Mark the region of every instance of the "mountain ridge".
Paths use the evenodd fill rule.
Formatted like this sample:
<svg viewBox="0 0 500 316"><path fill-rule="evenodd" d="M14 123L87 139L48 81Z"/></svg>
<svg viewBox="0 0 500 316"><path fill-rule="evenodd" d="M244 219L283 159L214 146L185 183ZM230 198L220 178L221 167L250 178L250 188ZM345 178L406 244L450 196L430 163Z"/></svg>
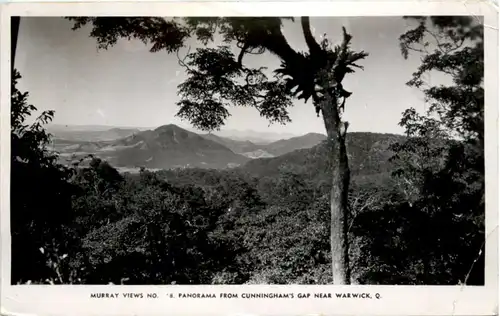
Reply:
<svg viewBox="0 0 500 316"><path fill-rule="evenodd" d="M186 167L217 168L233 167L246 162L249 158L236 154L226 147L220 144L204 138L197 134L181 128L173 124L169 124L158 127L153 130L143 131L112 141L85 142L73 144L67 147L61 147L63 156L67 158L76 152L78 156L93 154L108 161L109 163L118 167L144 167L157 169L180 168ZM65 141L58 140L59 145Z"/></svg>
<svg viewBox="0 0 500 316"><path fill-rule="evenodd" d="M307 168L309 173L327 173L328 153L325 148L326 135L318 133L308 133L304 135L281 140L265 145L255 144L249 141L240 141L211 134L199 134L189 131L174 124L167 124L151 130L136 132L118 139L93 142L87 141L54 139L53 143L55 150L59 149L61 156L65 159L93 154L120 168L138 168L143 167L151 169L193 168L205 168L222 169L235 167L249 171L259 176L263 176L279 172L284 168L299 169ZM380 168L388 160L389 140L402 139L402 135L362 132L350 132L347 141L348 153L355 174L365 166L374 169Z"/></svg>
<svg viewBox="0 0 500 316"><path fill-rule="evenodd" d="M406 137L401 135L364 132L353 132L347 134L347 140L346 144L349 161L350 170L353 177L358 182L376 182L383 178L387 178L393 169L392 162L389 161L393 154L389 147L396 142L404 141ZM300 173L317 181L326 183L330 181L331 162L328 158L328 146L326 141L323 141L317 145L310 148L299 149L273 158L268 158L254 159L239 167L237 169L258 177L274 176L282 172L287 172Z"/></svg>
<svg viewBox="0 0 500 316"><path fill-rule="evenodd" d="M47 131L60 138L59 135L63 134L65 139L82 139L81 134L101 132L115 129L136 130L143 131L156 129L159 126L153 127L124 126L102 125L89 125L57 124L51 123L46 126ZM265 145L280 139L294 137L299 135L288 133L264 132L260 131L246 130L223 129L223 130L211 132L211 134L226 138L230 138L237 141L249 141L261 145ZM197 134L204 134L204 132L194 128L174 124L181 128ZM86 140L91 141L95 141L100 139L94 139L87 137Z"/></svg>
<svg viewBox="0 0 500 316"><path fill-rule="evenodd" d="M227 147L236 153L252 158L275 157L298 149L307 148L311 148L327 138L325 135L317 133L308 133L300 136L296 136L288 139L281 139L268 144L256 144L250 141L240 141L225 137L223 137L210 133L201 135L201 136L219 143Z"/></svg>

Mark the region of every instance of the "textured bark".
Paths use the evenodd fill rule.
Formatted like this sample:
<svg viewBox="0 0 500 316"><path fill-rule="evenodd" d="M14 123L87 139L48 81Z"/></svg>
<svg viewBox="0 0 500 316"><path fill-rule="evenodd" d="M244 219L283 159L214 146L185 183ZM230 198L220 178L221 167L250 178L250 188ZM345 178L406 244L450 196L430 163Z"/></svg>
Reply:
<svg viewBox="0 0 500 316"><path fill-rule="evenodd" d="M346 285L350 283L349 247L348 240L348 193L350 177L345 141L347 129L347 125L341 122L338 110L338 101L333 95L327 95L321 104L322 115L327 133L330 156L332 167L332 182L330 203L331 205L331 240L332 268L333 284L338 285Z"/></svg>

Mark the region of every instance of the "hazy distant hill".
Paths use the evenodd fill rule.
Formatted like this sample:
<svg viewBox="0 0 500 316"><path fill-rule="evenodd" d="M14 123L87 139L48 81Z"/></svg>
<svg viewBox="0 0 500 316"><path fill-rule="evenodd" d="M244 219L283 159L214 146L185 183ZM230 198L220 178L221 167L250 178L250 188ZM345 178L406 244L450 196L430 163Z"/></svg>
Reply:
<svg viewBox="0 0 500 316"><path fill-rule="evenodd" d="M299 149L306 148L310 148L318 144L322 141L326 139L325 135L314 133L310 133L305 135L294 137L287 139L283 139L267 144L258 144L248 141L242 141L231 139L232 138L218 136L214 134L204 134L203 137L219 143L229 148L234 152L250 158L266 158L278 156Z"/></svg>
<svg viewBox="0 0 500 316"><path fill-rule="evenodd" d="M392 169L392 165L389 160L393 153L388 149L391 143L404 140L404 136L389 134L383 134L359 132L347 134L347 148L352 175L360 180L371 181L370 176L378 176L381 174L388 174ZM277 157L251 160L239 169L259 177L270 176L274 176L285 170L293 171L315 179L328 181L330 176L329 172L329 168L328 150L326 146L326 142L323 142L311 148L296 150Z"/></svg>
<svg viewBox="0 0 500 316"><path fill-rule="evenodd" d="M275 156L271 154L270 153L263 149L256 149L258 150L253 150L255 151L241 153L241 155L245 155L244 156L252 159L263 158L271 158Z"/></svg>
<svg viewBox="0 0 500 316"><path fill-rule="evenodd" d="M257 145L265 145L283 139L285 139L297 136L297 135L289 133L283 133L263 132L248 130L240 131L242 130L223 130L212 133L218 136L238 141L249 141Z"/></svg>
<svg viewBox="0 0 500 316"><path fill-rule="evenodd" d="M86 141L90 142L114 140L132 135L141 131L137 128L126 128L103 126L74 126L52 125L47 127L47 131L53 135L55 139L82 141Z"/></svg>
<svg viewBox="0 0 500 316"><path fill-rule="evenodd" d="M257 145L247 140L248 141L235 140L230 138L218 136L212 133L208 134L204 134L200 136L223 145L231 150L236 153L240 153L251 152L259 149L263 146Z"/></svg>
<svg viewBox="0 0 500 316"><path fill-rule="evenodd" d="M86 141L91 141L110 140L113 135L111 130L132 131L132 133L154 129L150 127L132 127L120 126L98 125L76 125L54 124L49 124L46 128L48 132L52 133L57 138L62 139ZM204 134L201 131L191 127L180 127L188 131L205 136L206 135L211 135L220 137L223 139L229 139L238 142L250 142L256 145L265 145L282 139L286 139L298 136L294 134L288 133L262 132L250 130L237 130L225 129L220 131L216 131L210 134ZM130 135L120 135L122 138ZM105 134L111 134L108 136Z"/></svg>
<svg viewBox="0 0 500 316"><path fill-rule="evenodd" d="M142 167L158 169L165 168L199 167L204 168L219 168L234 167L246 162L249 158L236 154L226 147L216 142L207 139L174 125L165 125L152 130L144 131L113 141L89 142L80 142L55 140L55 147L60 150L65 158L75 153L79 156L91 153L103 158L116 167Z"/></svg>
<svg viewBox="0 0 500 316"><path fill-rule="evenodd" d="M309 148L317 145L326 139L325 135L317 133L309 133L304 135L287 139L283 139L272 143L265 146L262 149L275 156L279 156L293 151L298 149Z"/></svg>
<svg viewBox="0 0 500 316"><path fill-rule="evenodd" d="M74 156L79 157L90 154L94 154L109 161L114 166L124 168L133 168L144 167L152 169L163 169L187 167L214 168L218 169L239 166L250 173L261 176L277 174L284 168L311 175L313 177L328 178L328 165L327 152L323 142L326 138L324 134L313 133L276 141L269 144L256 144L250 141L237 140L212 134L198 134L172 124L159 127L153 130L140 131L136 129L115 128L99 130L77 130L73 127L65 131L60 129L53 140L54 148L61 153L61 157L65 160ZM387 159L392 155L388 150L389 144L397 140L401 140L403 136L388 134L364 133L349 133L347 143L352 173L356 176L385 172L391 168Z"/></svg>
<svg viewBox="0 0 500 316"><path fill-rule="evenodd" d="M57 124L47 124L46 129L50 132L58 132L77 131L75 132L82 131L105 131L113 128L117 128L117 126L101 125L79 125Z"/></svg>

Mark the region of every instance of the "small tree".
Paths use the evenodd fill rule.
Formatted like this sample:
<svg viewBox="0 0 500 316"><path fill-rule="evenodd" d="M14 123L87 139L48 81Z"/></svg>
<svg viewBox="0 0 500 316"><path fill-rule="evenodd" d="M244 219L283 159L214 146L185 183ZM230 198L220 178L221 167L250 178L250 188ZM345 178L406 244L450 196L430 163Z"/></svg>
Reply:
<svg viewBox="0 0 500 316"><path fill-rule="evenodd" d="M30 124L25 121L37 110L35 106L28 103L29 92L20 92L17 86L21 76L17 70L12 69L11 92L11 180L10 184L11 204L12 266L11 279L13 283L30 281L35 282L44 282L48 279L59 283L68 282L69 274L62 270L61 264L71 250L75 248L75 241L72 237L69 226L73 218L71 210L71 196L75 189L68 181L72 174L71 170L57 163L57 156L46 148L51 136L44 130L43 125L50 121L53 115L53 111L45 111Z"/></svg>
<svg viewBox="0 0 500 316"><path fill-rule="evenodd" d="M189 76L177 89L180 96L178 116L188 120L196 127L203 130L219 129L230 115L228 109L231 105L242 106L252 106L257 109L262 117L283 124L290 121L287 110L292 104L292 97L306 101L311 98L317 114L321 113L328 137L332 163L331 212L331 243L333 284L350 284L347 233L347 199L350 176L345 141L348 123L341 120L346 98L351 95L341 85L346 74L354 72L354 68L363 68L355 63L368 55L364 52L355 52L350 49L351 36L343 28L343 41L333 48L327 40L318 43L312 34L308 17L301 17L302 29L309 51L299 52L292 49L281 30L283 20L294 20L290 18L267 17L223 18L219 17L189 18L167 20L159 17L145 18L115 18L76 17L68 19L74 21L74 30L88 24L92 25L91 36L97 39L98 46L105 49L115 44L119 38L142 40L146 44L150 44L152 52L164 51L177 53L188 37L194 37L205 46L179 60ZM260 54L268 52L281 59L281 66L270 76L264 67L250 68L243 63L245 54ZM206 46L217 36L222 37L222 43L213 47ZM229 49L229 43L235 43L240 50L237 57Z"/></svg>

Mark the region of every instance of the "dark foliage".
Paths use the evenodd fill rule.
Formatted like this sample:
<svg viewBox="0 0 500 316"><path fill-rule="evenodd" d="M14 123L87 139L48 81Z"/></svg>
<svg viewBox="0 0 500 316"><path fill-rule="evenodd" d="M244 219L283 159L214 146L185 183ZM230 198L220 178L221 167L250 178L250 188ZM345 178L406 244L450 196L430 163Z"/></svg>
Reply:
<svg viewBox="0 0 500 316"><path fill-rule="evenodd" d="M389 283L390 275L405 269L406 282L413 284L484 284L484 245L485 241L484 222L485 205L484 160L484 93L483 86L484 70L482 26L473 17L439 17L425 18L413 18L418 26L400 37L403 56L407 57L410 52L423 54L422 63L407 85L421 88L431 106L423 116L414 109L405 110L400 124L406 129L407 139L392 146L395 154L392 160L395 166L393 174L404 200L380 214L367 214L369 223L394 228L383 231L379 238L399 244L398 252L391 252L390 257L396 257L410 254L414 256L413 263L397 259L375 279ZM378 263L390 260L388 251L380 249L385 242L373 237L367 258ZM449 75L451 85L429 86L424 79L424 74L438 72ZM394 216L384 217L392 212Z"/></svg>
<svg viewBox="0 0 500 316"><path fill-rule="evenodd" d="M139 174L120 174L111 163L91 156L70 168L58 164L56 156L45 148L49 138L43 126L54 114L46 111L32 125L24 122L36 108L27 103L28 94L17 91L18 73L14 71L12 86L11 215L12 247L12 282L108 284L241 284L245 283L302 284L324 284L332 282L331 272L329 174L332 168L328 150L324 144L291 152L275 158L254 160L239 168L227 170L197 169L164 170L153 173L143 168ZM430 39L439 41L434 51L424 51L423 62L408 85L421 87L432 105L429 113L421 114L412 109L405 112L401 124L406 128L407 136L352 133L347 135L347 150L353 175L349 195L348 227L352 280L364 284L484 284L484 166L482 66L482 34L469 18L432 17L416 19L418 26L401 36L402 50L405 55ZM184 114L195 120L202 119L197 110L202 103L214 114L198 124L214 129L221 124L228 102L243 105L264 91L260 103L249 102L268 118L285 120L284 99L265 99L282 88L281 81L264 80L262 71L239 66L244 54L237 57L222 48L199 50L189 57L190 79L182 87L197 107L184 104ZM104 49L121 38L135 37L151 44L154 50L177 50L188 35L210 42L216 28L220 28L225 40L246 45L245 53L265 50L288 57L289 63L306 57L270 42L260 45L252 38L267 30L278 40L282 39L279 28L282 19L230 18L186 19L183 24L152 19L74 18L76 28L91 22L93 35ZM220 150L223 145L202 142L201 138L175 130L171 126L156 131L144 139L148 146L171 146L173 137L189 137ZM430 70L451 74L450 86L426 87L421 76ZM199 86L203 74L203 81L216 94L209 94ZM214 98L226 101L212 103ZM161 47L167 41L171 47ZM252 80L241 81L242 76Z"/></svg>
<svg viewBox="0 0 500 316"><path fill-rule="evenodd" d="M181 99L177 103L179 109L177 116L187 120L198 129L211 131L219 129L229 117L229 106L251 106L272 123L285 123L289 121L288 110L294 98L307 101L312 98L316 114L322 114L329 141L330 157L335 167L330 170L333 188L331 202L331 238L333 283L340 284L349 284L348 247L345 220L347 216L347 198L349 182L349 166L345 150L344 137L349 124L341 121L341 114L345 107L345 100L352 94L343 88L342 82L346 74L354 73L355 68L363 69L357 62L368 56L366 52L355 52L350 47L352 36L342 27L342 43L334 46L326 39L319 44L312 34L309 17L301 17L301 24L304 38L308 47L308 52L300 52L292 49L282 31L283 21L288 17L231 17L179 18L168 21L162 18L97 17L69 18L74 21L74 30L90 23L92 30L89 36L97 38L99 48L107 48L115 44L119 38L137 38L152 46L151 51L178 52L187 37L197 38L204 46L178 60L187 72L187 79L177 87ZM245 54L261 54L267 51L279 59L281 65L268 76L265 67L248 67L243 62ZM240 50L237 57L230 49L229 44L235 44ZM213 43L216 34L222 37L222 43ZM207 47L208 42L215 44L215 48Z"/></svg>
<svg viewBox="0 0 500 316"><path fill-rule="evenodd" d="M57 157L45 149L50 137L43 129L43 125L52 119L53 112L49 111L44 112L31 124L27 124L26 119L37 109L28 102L28 93L19 91L16 86L21 76L15 69L12 74L11 97L11 182L10 186L12 253L12 263L11 276L14 281L20 281L54 279L58 282L67 282L67 278L62 280L60 275L62 267L53 268L53 263L59 264L60 256L68 255L75 241L70 228L74 217L71 205L71 196L75 189L68 181L72 174L70 170L56 163Z"/></svg>

